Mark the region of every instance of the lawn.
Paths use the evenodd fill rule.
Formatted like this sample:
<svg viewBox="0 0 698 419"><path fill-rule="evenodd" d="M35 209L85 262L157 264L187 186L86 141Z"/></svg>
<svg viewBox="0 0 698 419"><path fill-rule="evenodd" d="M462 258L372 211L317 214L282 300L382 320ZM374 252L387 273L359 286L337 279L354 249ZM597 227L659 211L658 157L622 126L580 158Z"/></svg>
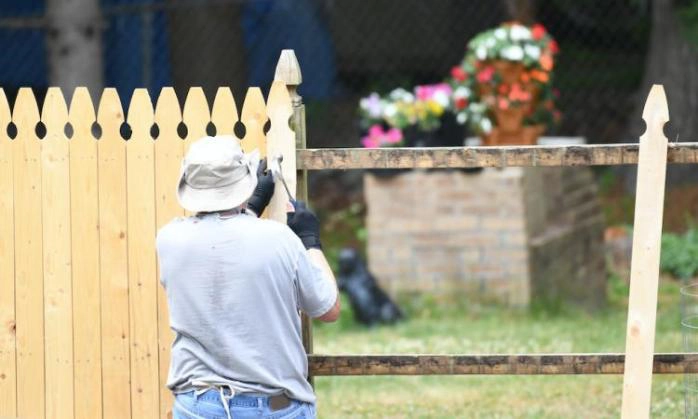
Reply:
<svg viewBox="0 0 698 419"><path fill-rule="evenodd" d="M571 309L555 313L540 310L533 312L469 303L464 299L448 302L438 302L428 297L413 298L402 302L409 316L408 320L394 327L363 328L351 322L351 313L345 308L339 324L316 325L314 332L315 353L328 354L434 353L438 354L493 353L606 352L624 352L626 324L627 287L617 279L609 282L609 307L601 312L590 314ZM378 376L360 377L316 377L319 416L323 418L414 417L421 418L554 418L567 417L594 418L619 417L622 388L622 376L433 376L411 377ZM661 279L655 352L682 351L679 286L675 280ZM652 418L671 418L684 417L683 377L679 375L655 375L653 383Z"/></svg>

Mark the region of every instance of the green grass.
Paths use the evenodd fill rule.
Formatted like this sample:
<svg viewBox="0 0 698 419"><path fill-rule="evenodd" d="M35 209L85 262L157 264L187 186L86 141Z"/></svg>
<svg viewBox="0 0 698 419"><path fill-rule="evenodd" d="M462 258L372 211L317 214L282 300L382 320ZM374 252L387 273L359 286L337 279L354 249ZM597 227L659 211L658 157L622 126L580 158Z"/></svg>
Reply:
<svg viewBox="0 0 698 419"><path fill-rule="evenodd" d="M627 286L616 278L609 281L609 308L592 315L572 309L566 309L554 315L539 310L535 312L509 309L497 306L468 304L456 301L440 303L426 297L402 302L409 313L409 320L394 327L363 328L351 322L351 313L345 308L339 324L317 325L314 330L315 353L328 354L436 353L441 354L491 353L612 352L624 352L627 299ZM619 417L623 376L425 376L407 377L378 376L374 377L316 377L319 416L324 418L345 417L358 418L381 417L445 418L449 417L500 418ZM678 282L671 280L661 280L655 352L682 351ZM683 377L679 375L654 375L651 412L653 418L683 417Z"/></svg>

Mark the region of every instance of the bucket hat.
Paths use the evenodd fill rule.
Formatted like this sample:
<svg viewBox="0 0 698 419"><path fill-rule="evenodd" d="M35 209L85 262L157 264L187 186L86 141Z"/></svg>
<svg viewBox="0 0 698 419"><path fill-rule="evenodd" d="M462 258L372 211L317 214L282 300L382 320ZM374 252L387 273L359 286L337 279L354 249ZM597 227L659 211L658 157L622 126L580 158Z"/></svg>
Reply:
<svg viewBox="0 0 698 419"><path fill-rule="evenodd" d="M207 136L192 143L182 163L177 191L177 197L180 204L184 209L193 212L208 212L225 210L237 207L244 203L252 194L257 184L257 169L259 165L259 151L255 150L249 154L244 153L237 138L230 136L221 136L211 137Z"/></svg>

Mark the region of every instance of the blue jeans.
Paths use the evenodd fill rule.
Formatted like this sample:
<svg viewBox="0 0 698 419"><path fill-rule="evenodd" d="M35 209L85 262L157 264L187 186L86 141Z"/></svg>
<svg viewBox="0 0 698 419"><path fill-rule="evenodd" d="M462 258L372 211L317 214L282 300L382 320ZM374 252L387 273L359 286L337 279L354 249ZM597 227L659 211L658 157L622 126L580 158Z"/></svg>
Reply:
<svg viewBox="0 0 698 419"><path fill-rule="evenodd" d="M242 395L238 394L228 400L228 404L231 417L235 419L260 418L273 419L316 419L316 413L314 404L292 400L289 406L279 410L272 411L269 406L269 398L265 396ZM197 396L194 391L176 394L173 410L173 419L226 419L227 415L218 390L209 390Z"/></svg>

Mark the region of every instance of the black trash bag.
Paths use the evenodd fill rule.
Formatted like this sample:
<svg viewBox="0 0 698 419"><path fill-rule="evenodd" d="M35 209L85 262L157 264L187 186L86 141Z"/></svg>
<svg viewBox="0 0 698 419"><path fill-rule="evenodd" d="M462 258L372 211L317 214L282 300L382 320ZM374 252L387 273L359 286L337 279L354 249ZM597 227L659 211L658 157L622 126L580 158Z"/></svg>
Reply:
<svg viewBox="0 0 698 419"><path fill-rule="evenodd" d="M393 323L403 318L403 314L399 308L378 285L355 249L345 248L340 251L339 258L339 274L337 278L339 289L347 295L357 321L368 326L380 323Z"/></svg>

